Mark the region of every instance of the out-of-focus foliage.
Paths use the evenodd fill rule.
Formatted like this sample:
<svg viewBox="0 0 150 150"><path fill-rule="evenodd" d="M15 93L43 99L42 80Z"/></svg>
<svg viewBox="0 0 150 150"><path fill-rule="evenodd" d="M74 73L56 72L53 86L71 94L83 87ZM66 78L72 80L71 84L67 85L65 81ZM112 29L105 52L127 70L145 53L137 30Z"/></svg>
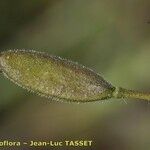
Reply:
<svg viewBox="0 0 150 150"><path fill-rule="evenodd" d="M16 0L10 1L12 0L1 0L0 5L0 16L1 20L0 25L0 44L6 43L6 46L8 41L13 39L15 35L15 33L22 27L20 26L25 26L27 23L28 22L35 20L35 18L39 15L44 11L46 7L49 2L48 0L34 0L26 1L22 0L20 1Z"/></svg>
<svg viewBox="0 0 150 150"><path fill-rule="evenodd" d="M33 49L41 51L46 51L49 53L71 59L92 68L103 75L108 80L117 86L142 90L146 91L150 91L150 71L149 67L150 61L150 24L146 23L150 20L150 1L146 0L134 0L130 1L116 0L112 1L104 0L77 0L73 1L67 0L52 1L44 0L18 1L2 0L0 3L0 14L1 18L0 25L0 38L1 50L10 49ZM28 139L49 139L53 140L70 139L92 139L94 142L92 149L104 149L141 150L150 148L150 105L145 101L136 101L126 100L127 104L123 101L112 100L105 103L96 102L98 103L83 104L79 105L75 104L59 103L32 95L16 86L1 76L0 79L0 90L1 94L0 101L0 136L5 138Z"/></svg>

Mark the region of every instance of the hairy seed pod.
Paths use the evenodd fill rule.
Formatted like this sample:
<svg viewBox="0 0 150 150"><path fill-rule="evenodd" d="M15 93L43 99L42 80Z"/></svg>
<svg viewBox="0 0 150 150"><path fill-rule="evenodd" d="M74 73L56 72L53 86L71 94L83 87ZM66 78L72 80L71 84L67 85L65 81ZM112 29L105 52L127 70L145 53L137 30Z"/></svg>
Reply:
<svg viewBox="0 0 150 150"><path fill-rule="evenodd" d="M76 63L59 57L53 56L40 52L33 51L15 50L8 50L10 51L5 51L1 53L0 60L1 69L4 75L9 79L18 85L26 89L48 98L53 98L58 100L80 102L84 102L101 100L111 98L115 88L109 83L104 80L100 75L85 67Z"/></svg>

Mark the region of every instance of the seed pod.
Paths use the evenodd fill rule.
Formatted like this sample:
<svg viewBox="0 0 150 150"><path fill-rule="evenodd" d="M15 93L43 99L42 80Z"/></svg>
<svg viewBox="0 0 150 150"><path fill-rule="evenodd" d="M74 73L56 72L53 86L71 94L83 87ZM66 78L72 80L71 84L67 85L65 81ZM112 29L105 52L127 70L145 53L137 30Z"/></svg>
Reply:
<svg viewBox="0 0 150 150"><path fill-rule="evenodd" d="M9 79L18 85L26 89L48 98L54 98L58 100L69 101L80 102L84 102L101 100L106 99L112 97L113 92L115 88L109 83L104 80L100 75L85 67L76 63L59 57L53 56L40 52L32 51L16 50L12 51L6 51L1 53L0 58L0 63L1 69L4 75Z"/></svg>

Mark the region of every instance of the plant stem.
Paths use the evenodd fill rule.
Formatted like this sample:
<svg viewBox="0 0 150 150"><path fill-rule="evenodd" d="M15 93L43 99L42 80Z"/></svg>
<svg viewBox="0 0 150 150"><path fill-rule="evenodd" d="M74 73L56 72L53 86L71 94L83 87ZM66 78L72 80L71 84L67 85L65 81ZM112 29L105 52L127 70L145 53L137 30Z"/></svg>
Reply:
<svg viewBox="0 0 150 150"><path fill-rule="evenodd" d="M128 98L141 99L150 101L150 93L142 92L131 90L126 89L119 87L120 88L116 88L113 93L113 97L116 98Z"/></svg>

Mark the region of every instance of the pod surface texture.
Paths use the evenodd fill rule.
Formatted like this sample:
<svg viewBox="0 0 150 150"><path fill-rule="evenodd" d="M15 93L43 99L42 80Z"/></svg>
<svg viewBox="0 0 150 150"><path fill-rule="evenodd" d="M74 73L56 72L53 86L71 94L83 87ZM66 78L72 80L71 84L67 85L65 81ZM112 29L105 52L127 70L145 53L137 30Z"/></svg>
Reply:
<svg viewBox="0 0 150 150"><path fill-rule="evenodd" d="M101 100L103 99L110 98L114 89L114 88L111 84L104 80L101 76L90 69L71 61L54 56L52 56L42 52L19 50L8 50L10 51L5 51L1 53L0 58L0 66L2 71L5 76L18 85L26 89L39 94L39 95L44 96L48 98L54 98L67 101L82 102Z"/></svg>

